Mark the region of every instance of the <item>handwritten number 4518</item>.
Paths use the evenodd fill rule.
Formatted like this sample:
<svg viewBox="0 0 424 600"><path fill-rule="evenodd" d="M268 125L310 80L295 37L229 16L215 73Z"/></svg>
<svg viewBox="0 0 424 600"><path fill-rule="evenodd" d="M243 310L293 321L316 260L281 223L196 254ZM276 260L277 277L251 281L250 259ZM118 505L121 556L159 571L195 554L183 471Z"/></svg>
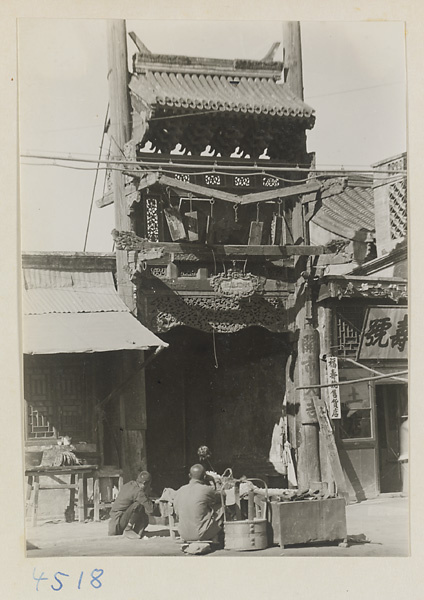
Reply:
<svg viewBox="0 0 424 600"><path fill-rule="evenodd" d="M90 574L90 578L89 583L93 588L98 589L103 585L100 579L104 572L103 569L93 569ZM50 586L53 591L60 591L64 587L62 579L70 576L68 574L61 572L56 572L54 576L55 584ZM44 572L41 572L41 576L36 576L34 567L33 578L36 582L36 591L39 591L39 586L40 582L44 581L48 581L48 577L44 577ZM77 589L81 589L81 585L83 580L84 573L82 570L78 580Z"/></svg>

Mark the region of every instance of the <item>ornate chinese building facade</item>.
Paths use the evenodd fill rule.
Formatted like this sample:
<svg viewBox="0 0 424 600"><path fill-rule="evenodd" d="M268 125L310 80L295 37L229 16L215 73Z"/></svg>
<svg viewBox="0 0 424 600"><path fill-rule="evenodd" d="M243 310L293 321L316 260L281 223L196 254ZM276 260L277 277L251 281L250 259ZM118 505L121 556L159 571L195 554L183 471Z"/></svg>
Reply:
<svg viewBox="0 0 424 600"><path fill-rule="evenodd" d="M277 62L219 60L149 54L145 52L134 55L133 72L129 84L132 113L132 138L122 150L128 160L137 161L137 167L129 165L126 171L126 201L133 231L114 231L117 248L126 252L130 274L136 289L138 318L170 344L169 349L154 361L146 373L147 437L148 464L154 475L168 485L182 483L201 443L211 446L217 470L231 465L238 475L277 475L268 459L272 428L280 418L285 389L285 365L291 350L295 326L295 264L314 252L321 253L327 249L310 247L304 215L310 205L300 203L301 196L315 200L340 191L344 183L311 179L300 168L309 168L314 157L306 152L306 131L314 125L313 110L293 94L282 78L283 64Z"/></svg>
<svg viewBox="0 0 424 600"><path fill-rule="evenodd" d="M265 61L223 60L152 54L140 44L140 52L133 57L133 71L128 83L131 131L119 151L125 184L122 200L127 226L118 220L113 234L118 254L118 285L120 264L134 286L134 311L141 322L170 345L146 370L145 393L141 394L147 413L147 463L159 487L184 483L189 465L197 460L197 448L206 443L213 451L213 464L218 472L231 465L236 475L263 476L276 483L278 474L268 459L273 427L280 419L286 395L290 443L298 451L306 439L303 425L319 429L313 403L309 416L301 409L304 397L297 388L309 367L296 358L307 340L303 332L305 325L319 329L319 341L314 358L319 381L327 382L324 360L320 366L318 355L337 355L349 348L350 333L358 344L365 309L381 301L386 305L396 305L406 290L405 280L394 281L392 275L369 284L369 275L353 274L352 270L373 264L376 236L373 183L366 178L330 177L311 170L315 157L306 150L306 133L314 124L314 111L292 92L285 78L285 66L269 57ZM339 452L350 494L358 497L355 476L366 489L366 474L357 475L353 462L377 461L378 443L373 424L373 439L345 440L343 430L350 422L345 403L342 421L334 424ZM321 430L317 478L332 483L334 477L331 453ZM361 324L354 325L341 314L350 310L362 313ZM373 471L371 496L379 491L377 471ZM368 406L350 409L365 419ZM113 203L113 195L107 193L98 205ZM397 195L390 211L398 213ZM328 402L327 390L320 395Z"/></svg>

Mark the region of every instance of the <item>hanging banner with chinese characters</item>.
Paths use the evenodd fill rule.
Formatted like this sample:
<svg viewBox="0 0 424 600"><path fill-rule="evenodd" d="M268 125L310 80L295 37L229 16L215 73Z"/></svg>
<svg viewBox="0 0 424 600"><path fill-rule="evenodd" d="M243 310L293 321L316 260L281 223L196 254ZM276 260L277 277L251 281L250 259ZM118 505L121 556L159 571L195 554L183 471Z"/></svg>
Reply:
<svg viewBox="0 0 424 600"><path fill-rule="evenodd" d="M358 360L373 359L407 359L408 341L408 310L406 306L404 307L372 307L368 309L364 323L358 355Z"/></svg>
<svg viewBox="0 0 424 600"><path fill-rule="evenodd" d="M329 415L331 419L341 419L341 408L339 382L338 360L337 357L329 356L327 358L327 369L328 383L333 385L328 388L329 398Z"/></svg>

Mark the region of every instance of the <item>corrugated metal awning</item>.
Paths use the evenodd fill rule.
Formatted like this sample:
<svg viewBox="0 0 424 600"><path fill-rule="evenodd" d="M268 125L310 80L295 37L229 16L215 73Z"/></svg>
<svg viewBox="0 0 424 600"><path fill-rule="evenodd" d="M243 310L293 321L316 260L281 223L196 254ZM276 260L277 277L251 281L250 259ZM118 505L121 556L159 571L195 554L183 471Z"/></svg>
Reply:
<svg viewBox="0 0 424 600"><path fill-rule="evenodd" d="M25 315L36 314L45 314L86 313L113 312L128 312L128 308L113 288L86 288L60 287L55 289L26 289L23 295L23 311Z"/></svg>
<svg viewBox="0 0 424 600"><path fill-rule="evenodd" d="M86 271L73 271L58 269L23 269L23 314L23 348L25 354L39 354L101 352L116 350L145 350L151 347L164 347L168 345L138 321L131 313L116 291L112 272Z"/></svg>
<svg viewBox="0 0 424 600"><path fill-rule="evenodd" d="M116 350L146 350L152 347L169 346L144 326L129 312L101 312L99 313L80 313L25 315L23 322L23 350L25 354L89 353Z"/></svg>

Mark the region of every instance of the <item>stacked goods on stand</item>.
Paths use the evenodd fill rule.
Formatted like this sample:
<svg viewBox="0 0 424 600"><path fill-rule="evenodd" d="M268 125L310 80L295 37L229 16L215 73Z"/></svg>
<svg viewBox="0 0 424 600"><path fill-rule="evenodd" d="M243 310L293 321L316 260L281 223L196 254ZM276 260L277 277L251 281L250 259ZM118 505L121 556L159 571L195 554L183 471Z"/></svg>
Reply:
<svg viewBox="0 0 424 600"><path fill-rule="evenodd" d="M346 500L329 493L327 486L321 483L316 488L301 493L298 489L268 488L265 482L259 479L233 478L231 470L227 469L223 477L211 472L207 473L214 481L217 488L221 491L222 503L225 508L225 517L224 528L226 549L243 551L248 550L263 549L275 543L281 546L312 543L331 542L343 543L347 540L346 519ZM247 520L242 504L247 498ZM253 481L262 483L262 487L255 486Z"/></svg>

